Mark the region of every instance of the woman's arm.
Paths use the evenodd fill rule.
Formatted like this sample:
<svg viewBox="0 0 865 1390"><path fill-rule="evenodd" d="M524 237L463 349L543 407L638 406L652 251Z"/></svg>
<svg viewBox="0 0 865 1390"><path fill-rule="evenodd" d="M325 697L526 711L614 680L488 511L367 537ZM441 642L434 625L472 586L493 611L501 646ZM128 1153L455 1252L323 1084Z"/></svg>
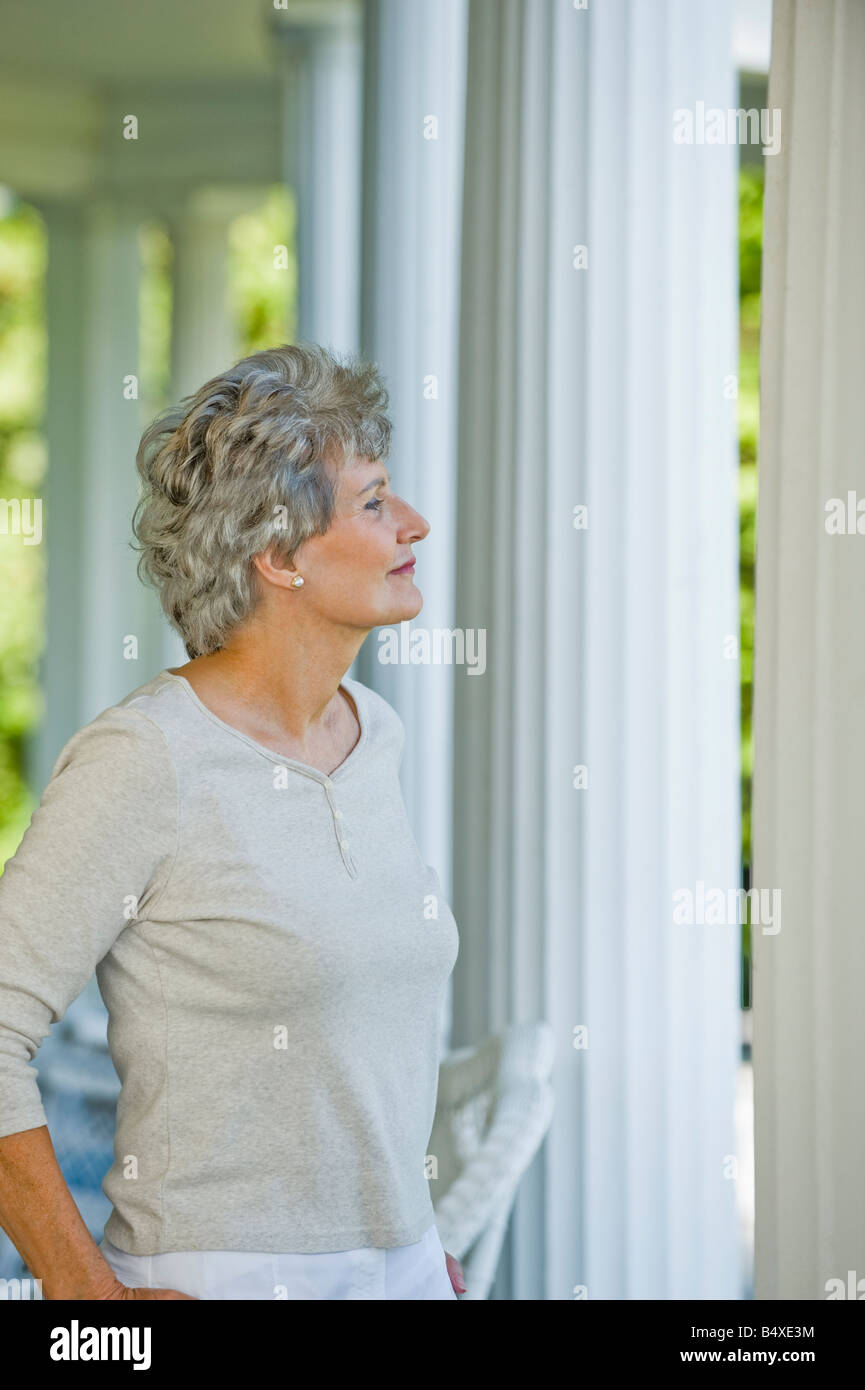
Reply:
<svg viewBox="0 0 865 1390"><path fill-rule="evenodd" d="M98 1299L111 1297L111 1288L119 1282L87 1229L62 1175L47 1127L43 1126L0 1137L0 1224L14 1244L32 1275L41 1281L43 1296L48 1299Z"/></svg>
<svg viewBox="0 0 865 1390"><path fill-rule="evenodd" d="M41 1282L43 1296L49 1300L193 1299L191 1295L172 1290L125 1287L117 1278L84 1224L59 1167L47 1125L0 1137L0 1224L16 1247L31 1274Z"/></svg>
<svg viewBox="0 0 865 1390"><path fill-rule="evenodd" d="M32 1062L52 1025L61 1019L130 920L129 905L145 912L170 871L176 844L177 810L175 771L161 729L135 710L115 708L81 730L66 744L19 848L0 876L0 1221L48 1298L138 1297L118 1281L87 1230L57 1163ZM165 1292L143 1291L141 1297L163 1297Z"/></svg>

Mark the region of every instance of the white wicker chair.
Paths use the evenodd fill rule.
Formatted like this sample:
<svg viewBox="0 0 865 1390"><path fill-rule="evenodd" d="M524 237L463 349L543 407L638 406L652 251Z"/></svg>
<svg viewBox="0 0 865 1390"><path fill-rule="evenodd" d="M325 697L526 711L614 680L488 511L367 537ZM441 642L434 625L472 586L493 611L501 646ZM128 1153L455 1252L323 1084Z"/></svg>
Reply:
<svg viewBox="0 0 865 1390"><path fill-rule="evenodd" d="M520 1181L542 1143L552 1117L554 1098L550 1078L555 1052L554 1034L548 1023L538 1022L514 1025L477 1046L460 1049L445 1056L440 1065L436 1113L429 1144L429 1156L435 1160L438 1174L431 1179L436 1224L444 1248L462 1262L467 1291L462 1299L486 1299L492 1285L513 1202Z"/></svg>

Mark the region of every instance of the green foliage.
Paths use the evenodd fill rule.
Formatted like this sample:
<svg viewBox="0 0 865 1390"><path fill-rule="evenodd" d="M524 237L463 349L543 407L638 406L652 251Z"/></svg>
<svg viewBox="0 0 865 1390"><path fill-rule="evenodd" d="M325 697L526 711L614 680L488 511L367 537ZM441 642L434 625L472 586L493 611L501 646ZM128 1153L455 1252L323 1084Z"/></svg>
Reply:
<svg viewBox="0 0 865 1390"><path fill-rule="evenodd" d="M763 166L747 166L739 172L739 196L740 341L738 410L740 541L740 621L742 862L751 864L751 816L753 756L752 733L756 527L759 405L760 288L761 276L763 205ZM744 977L747 981L751 947L750 926L743 926ZM745 1004L751 1003L746 989Z"/></svg>
<svg viewBox="0 0 865 1390"><path fill-rule="evenodd" d="M228 280L229 296L238 344L238 356L293 340L296 332L297 312L297 268L293 250L295 240L296 210L294 195L281 185L271 189L261 207L235 218L229 230L229 263ZM285 267L278 264L277 248L285 248L288 254Z"/></svg>
<svg viewBox="0 0 865 1390"><path fill-rule="evenodd" d="M36 210L22 203L11 202L0 221L0 499L41 498L46 463L45 444L39 429L44 401L46 350L44 291L47 248L44 224ZM0 865L15 851L36 803L27 785L24 762L26 734L41 715L42 701L37 672L44 624L44 548L40 545L26 544L23 535L0 534Z"/></svg>
<svg viewBox="0 0 865 1390"><path fill-rule="evenodd" d="M739 174L739 260L740 300L760 295L761 279L763 204L764 174L762 165L748 165L742 167Z"/></svg>

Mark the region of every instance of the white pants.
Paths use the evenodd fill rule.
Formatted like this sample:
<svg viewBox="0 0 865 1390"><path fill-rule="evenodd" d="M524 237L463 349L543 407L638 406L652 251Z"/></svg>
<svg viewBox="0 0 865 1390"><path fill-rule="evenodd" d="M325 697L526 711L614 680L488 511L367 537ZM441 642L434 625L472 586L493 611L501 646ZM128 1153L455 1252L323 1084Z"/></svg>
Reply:
<svg viewBox="0 0 865 1390"><path fill-rule="evenodd" d="M264 1253L229 1251L196 1251L138 1255L124 1253L104 1238L99 1248L119 1280L128 1287L171 1288L204 1300L386 1300L456 1300L435 1222L417 1243L391 1248L372 1247L329 1253Z"/></svg>

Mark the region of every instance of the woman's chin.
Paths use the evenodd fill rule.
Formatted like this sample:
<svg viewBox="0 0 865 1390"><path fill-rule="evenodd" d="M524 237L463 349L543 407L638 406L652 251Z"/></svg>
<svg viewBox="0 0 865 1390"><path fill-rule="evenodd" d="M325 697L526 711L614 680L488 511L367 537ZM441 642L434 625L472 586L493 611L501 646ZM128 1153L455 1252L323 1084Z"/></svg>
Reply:
<svg viewBox="0 0 865 1390"><path fill-rule="evenodd" d="M395 625L401 622L408 621L416 617L423 607L423 594L412 585L411 590L402 600L395 601L390 608L390 615L381 621L387 625Z"/></svg>

